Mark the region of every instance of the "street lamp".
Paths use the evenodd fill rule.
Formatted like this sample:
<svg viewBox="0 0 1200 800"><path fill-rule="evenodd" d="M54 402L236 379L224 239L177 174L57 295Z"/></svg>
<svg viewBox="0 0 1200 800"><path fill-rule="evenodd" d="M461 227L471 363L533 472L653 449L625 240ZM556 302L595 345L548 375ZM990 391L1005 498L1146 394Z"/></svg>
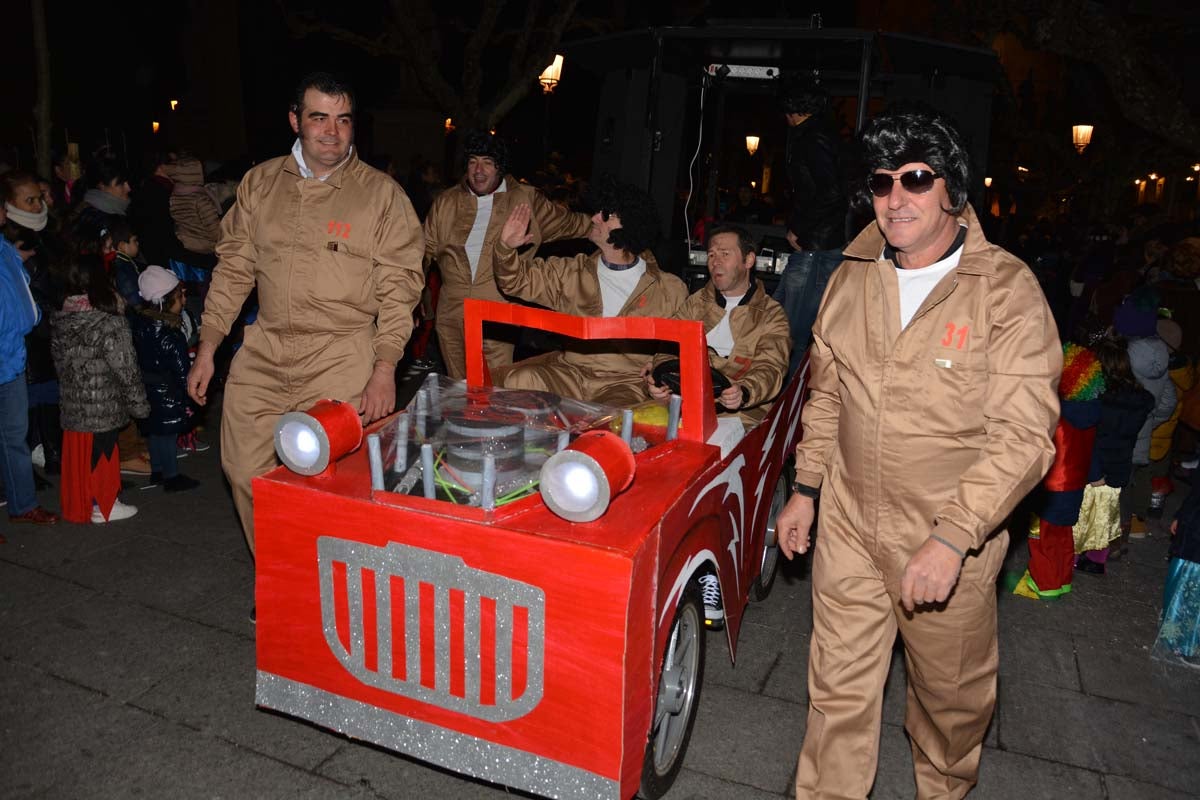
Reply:
<svg viewBox="0 0 1200 800"><path fill-rule="evenodd" d="M984 177L984 184L986 188L991 188L993 181L992 177Z"/></svg>
<svg viewBox="0 0 1200 800"><path fill-rule="evenodd" d="M152 121L152 132L156 134L159 132L160 127L160 123L157 121Z"/></svg>
<svg viewBox="0 0 1200 800"><path fill-rule="evenodd" d="M745 136L746 147L750 157L756 154L760 141L760 136L750 135Z"/></svg>
<svg viewBox="0 0 1200 800"><path fill-rule="evenodd" d="M1072 126L1072 137L1074 146L1078 153L1081 155L1090 143L1093 131L1093 126L1086 124L1080 124Z"/></svg>
<svg viewBox="0 0 1200 800"><path fill-rule="evenodd" d="M539 83L543 86L543 91L546 95L552 93L560 81L564 58L561 54L556 54L552 63L543 70L538 79Z"/></svg>
<svg viewBox="0 0 1200 800"><path fill-rule="evenodd" d="M176 99L172 99L169 101L170 109L173 111L177 110L178 103L180 102Z"/></svg>

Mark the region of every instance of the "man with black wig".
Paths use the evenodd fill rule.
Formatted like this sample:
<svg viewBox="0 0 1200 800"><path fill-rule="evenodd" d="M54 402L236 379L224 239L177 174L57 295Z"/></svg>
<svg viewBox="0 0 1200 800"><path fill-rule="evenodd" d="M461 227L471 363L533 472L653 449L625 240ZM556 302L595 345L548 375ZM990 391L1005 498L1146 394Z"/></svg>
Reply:
<svg viewBox="0 0 1200 800"><path fill-rule="evenodd" d="M816 496L821 496L820 530L813 562L813 629L808 667L809 715L796 778L796 798L867 797L874 780L879 746L882 693L897 632L904 641L908 683L905 727L911 742L917 797L962 798L977 781L983 738L995 707L997 663L995 580L1008 546L1005 518L1052 464L1062 355L1056 327L1036 278L1023 262L986 240L968 200L968 156L950 120L929 110L892 111L873 121L864 134L865 166L859 198L872 204L876 219L845 250L846 259L833 275L813 327L809 397L802 414L804 437L796 451L794 493L776 521L781 551L789 558L808 550Z"/></svg>
<svg viewBox="0 0 1200 800"><path fill-rule="evenodd" d="M546 198L541 192L516 180L508 171L508 150L504 139L486 131L473 131L467 134L464 146L466 168L462 182L437 196L425 221L425 266L436 260L442 280L436 311L436 332L447 375L457 380L465 377L463 305L466 298L504 302L493 273L493 249L503 223L518 204L531 207L530 233L533 251L544 242L583 237L591 225L586 214L572 212ZM484 338L484 353L491 370L513 363L514 344L503 332L495 331L497 338Z"/></svg>
<svg viewBox="0 0 1200 800"><path fill-rule="evenodd" d="M688 296L682 280L661 270L649 248L660 239L659 216L652 200L642 189L606 177L595 183L588 203L595 211L586 237L597 246L598 252L568 258L556 257L538 259L517 250L534 242L529 228L533 210L528 204L518 204L506 221L495 246L493 266L500 289L507 294L561 312L588 317L673 317ZM654 342L604 340L573 344L572 349L535 356L493 373L493 382L502 387L548 391L568 397L619 406L629 406L645 401L641 372L644 364L654 355Z"/></svg>

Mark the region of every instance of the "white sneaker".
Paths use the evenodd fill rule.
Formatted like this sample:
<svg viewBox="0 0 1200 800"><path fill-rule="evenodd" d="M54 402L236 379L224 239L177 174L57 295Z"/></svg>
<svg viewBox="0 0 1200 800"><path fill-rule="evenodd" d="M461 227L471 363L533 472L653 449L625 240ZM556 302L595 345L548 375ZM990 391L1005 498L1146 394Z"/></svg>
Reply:
<svg viewBox="0 0 1200 800"><path fill-rule="evenodd" d="M38 444L31 452L31 457L33 465L41 468L45 468L45 461L44 448L43 444Z"/></svg>
<svg viewBox="0 0 1200 800"><path fill-rule="evenodd" d="M130 518L137 514L138 510L136 506L123 503L117 498L106 520L98 506L94 504L91 519L92 524L100 524Z"/></svg>
<svg viewBox="0 0 1200 800"><path fill-rule="evenodd" d="M721 596L718 576L711 574L706 574L699 577L704 606L706 627L719 627L724 624L724 614L721 602Z"/></svg>

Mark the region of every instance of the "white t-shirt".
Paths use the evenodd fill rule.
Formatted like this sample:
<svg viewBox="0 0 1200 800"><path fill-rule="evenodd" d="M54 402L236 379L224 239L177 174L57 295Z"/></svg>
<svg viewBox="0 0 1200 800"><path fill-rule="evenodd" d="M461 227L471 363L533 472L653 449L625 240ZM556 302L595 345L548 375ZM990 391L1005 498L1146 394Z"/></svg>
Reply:
<svg viewBox="0 0 1200 800"><path fill-rule="evenodd" d="M474 195L477 203L477 209L475 219L471 230L464 245L470 268L472 280L475 278L493 208L494 194L506 191L506 181L502 179L501 183L493 193L482 197Z"/></svg>
<svg viewBox="0 0 1200 800"><path fill-rule="evenodd" d="M736 308L745 296L741 295L733 297L725 296L725 312L720 322L706 334L707 345L712 348L722 357L728 357L734 346L734 340L730 324L731 311Z"/></svg>
<svg viewBox="0 0 1200 800"><path fill-rule="evenodd" d="M899 284L899 297L901 329L905 328L937 283L958 264L963 250L962 245L944 259L926 267L914 269L895 268Z"/></svg>
<svg viewBox="0 0 1200 800"><path fill-rule="evenodd" d="M601 291L603 308L602 317L617 317L646 271L646 263L639 257L633 266L623 269L610 269L601 258L597 272Z"/></svg>

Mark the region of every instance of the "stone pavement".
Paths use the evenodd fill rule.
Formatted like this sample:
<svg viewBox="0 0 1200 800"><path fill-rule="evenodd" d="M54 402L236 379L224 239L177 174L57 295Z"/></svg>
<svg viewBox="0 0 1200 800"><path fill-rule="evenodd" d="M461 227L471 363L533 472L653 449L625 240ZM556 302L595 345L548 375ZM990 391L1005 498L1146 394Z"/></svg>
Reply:
<svg viewBox="0 0 1200 800"><path fill-rule="evenodd" d="M200 490L178 495L131 488L123 497L141 508L136 518L105 526L3 527L8 544L0 546L0 798L20 798L501 798L514 795L254 707L254 628L247 618L253 587L252 568L222 480L215 449L182 462L183 471L204 481ZM1005 594L1000 597L1001 663L998 711L986 739L980 784L972 799L1098 798L1163 800L1200 796L1200 672L1150 660L1159 609L1167 540L1160 529L1101 579L1080 574L1070 597L1045 604ZM805 727L806 665L811 618L806 566L799 562L782 575L768 601L750 609L741 635L738 664L731 665L722 635L707 637L707 673L687 760L669 800L768 800L790 796L796 758ZM912 798L911 760L903 727L904 669L897 652L884 701L884 725L874 798ZM1020 570L1026 549L1019 543L1010 554L1009 569ZM59 507L51 492L41 501Z"/></svg>

